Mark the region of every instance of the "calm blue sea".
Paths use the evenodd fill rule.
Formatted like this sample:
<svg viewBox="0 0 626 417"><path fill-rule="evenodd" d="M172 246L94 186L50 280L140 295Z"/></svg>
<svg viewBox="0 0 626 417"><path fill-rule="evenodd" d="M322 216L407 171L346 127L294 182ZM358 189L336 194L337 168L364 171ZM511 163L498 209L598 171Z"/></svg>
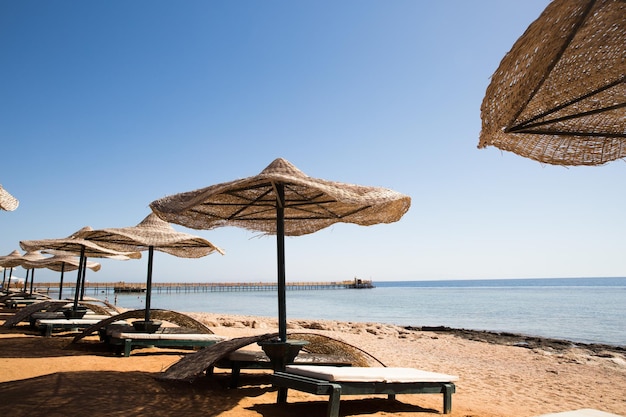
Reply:
<svg viewBox="0 0 626 417"><path fill-rule="evenodd" d="M323 319L349 321L386 323L407 326L445 326L468 329L510 332L589 343L598 343L626 346L626 278L565 278L561 279L525 279L432 281L374 282L374 289L311 290L293 290L287 292L287 319ZM152 307L188 312L206 312L277 317L277 298L273 291L261 292L234 292L153 294ZM118 294L117 305L128 308L143 308L146 295ZM113 294L108 294L109 301L113 302Z"/></svg>

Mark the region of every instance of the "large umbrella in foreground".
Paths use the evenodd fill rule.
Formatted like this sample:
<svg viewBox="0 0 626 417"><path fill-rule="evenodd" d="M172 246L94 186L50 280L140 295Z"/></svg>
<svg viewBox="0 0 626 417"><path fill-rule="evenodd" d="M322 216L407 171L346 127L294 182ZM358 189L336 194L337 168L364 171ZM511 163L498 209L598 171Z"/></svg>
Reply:
<svg viewBox="0 0 626 417"><path fill-rule="evenodd" d="M58 298L62 300L62 294L64 278L64 273L76 270L79 268L80 262L80 258L67 254L55 254L53 256L39 260L29 262L29 264L34 266L36 268L46 268L61 273L59 288L59 294ZM101 265L96 262L87 261L84 266L95 272L99 271L101 269Z"/></svg>
<svg viewBox="0 0 626 417"><path fill-rule="evenodd" d="M19 201L13 196L9 193L0 185L0 210L12 211L16 209L19 205Z"/></svg>
<svg viewBox="0 0 626 417"><path fill-rule="evenodd" d="M195 229L210 229L230 225L277 235L279 336L282 342L286 342L285 257L284 252L284 236L297 236L312 233L339 222L352 223L365 226L398 221L410 207L410 197L388 189L333 182L307 176L288 161L279 158L275 160L258 175L220 184L197 190L165 197L149 204L154 212L164 220Z"/></svg>
<svg viewBox="0 0 626 417"><path fill-rule="evenodd" d="M41 250L65 252L67 254L79 255L80 258L77 276L77 280L74 297L73 310L76 311L78 307L78 302L81 295L84 284L87 258L93 258L136 259L142 258L140 252L121 252L102 247L93 242L77 237L79 233L93 229L85 227L67 238L21 241L20 246L25 250Z"/></svg>
<svg viewBox="0 0 626 417"><path fill-rule="evenodd" d="M622 0L554 0L517 41L501 62L490 83L481 107L482 129L478 147L483 148L490 145L542 162L557 165L597 165L626 157L626 2Z"/></svg>
<svg viewBox="0 0 626 417"><path fill-rule="evenodd" d="M145 318L146 327L150 322L150 312L152 279L153 251L155 250L186 258L199 258L210 254L216 251L223 254L222 250L207 240L203 238L176 231L167 223L152 213L136 226L121 228L113 228L85 231L77 235L87 240L96 242L102 246L121 251L141 251L148 250L147 288L146 293Z"/></svg>

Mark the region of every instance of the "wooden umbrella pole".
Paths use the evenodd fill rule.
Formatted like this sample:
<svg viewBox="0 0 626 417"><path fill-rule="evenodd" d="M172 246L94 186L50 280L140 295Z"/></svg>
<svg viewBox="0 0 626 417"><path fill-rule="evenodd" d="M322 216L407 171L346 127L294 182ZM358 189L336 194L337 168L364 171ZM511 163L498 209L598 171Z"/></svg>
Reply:
<svg viewBox="0 0 626 417"><path fill-rule="evenodd" d="M61 267L61 272L59 290L59 300L62 300L62 298L63 282L64 278L65 262L62 262Z"/></svg>
<svg viewBox="0 0 626 417"><path fill-rule="evenodd" d="M35 268L32 268L31 273L31 277L29 293L32 297L33 294L34 286L34 276Z"/></svg>
<svg viewBox="0 0 626 417"><path fill-rule="evenodd" d="M28 291L29 282L29 278L30 270L28 269L26 269L26 274L24 283L23 292L26 294Z"/></svg>
<svg viewBox="0 0 626 417"><path fill-rule="evenodd" d="M284 233L284 207L285 203L284 190L284 183L276 183L277 197L277 221L276 225L277 245L278 280L278 308L279 330L279 337L282 342L286 342L287 338L286 311L286 289L285 256Z"/></svg>
<svg viewBox="0 0 626 417"><path fill-rule="evenodd" d="M78 303L81 291L81 282L82 270L84 266L85 260L85 246L81 246L79 265L77 273L77 280L76 284L74 297L73 310L76 311L78 306Z"/></svg>
<svg viewBox="0 0 626 417"><path fill-rule="evenodd" d="M149 245L148 257L147 280L146 296L145 309L145 321L146 323L150 322L151 293L152 281L152 273L153 255L154 247Z"/></svg>

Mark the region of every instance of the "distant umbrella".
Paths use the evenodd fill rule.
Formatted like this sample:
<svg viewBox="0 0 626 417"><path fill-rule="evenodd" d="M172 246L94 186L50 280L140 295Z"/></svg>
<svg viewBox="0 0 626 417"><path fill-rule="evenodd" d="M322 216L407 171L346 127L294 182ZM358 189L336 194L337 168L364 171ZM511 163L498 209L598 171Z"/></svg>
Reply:
<svg viewBox="0 0 626 417"><path fill-rule="evenodd" d="M56 254L56 255L36 261L28 262L38 268L46 268L61 273L59 289L59 299L62 299L62 294L64 277L64 273L77 270L80 264L80 260L78 257L70 255ZM101 265L96 262L87 261L85 266L95 272L99 271L101 269Z"/></svg>
<svg viewBox="0 0 626 417"><path fill-rule="evenodd" d="M79 264L74 299L73 310L77 310L79 298L81 294L85 279L85 265L87 258L94 257L99 258L116 257L123 256L132 259L139 259L142 255L138 252L131 252L125 253L102 247L93 242L77 237L78 233L93 229L85 227L67 238L21 241L20 246L25 250L49 250L65 252L69 254L79 255L80 259Z"/></svg>
<svg viewBox="0 0 626 417"><path fill-rule="evenodd" d="M36 250L34 251L30 251L26 253L21 257L21 261L20 266L27 270L26 277L25 288L25 292L27 291L29 272L30 274L30 289L29 293L32 295L33 291L34 277L35 269L39 267L32 264L33 262L45 259L46 257L42 255L40 251Z"/></svg>
<svg viewBox="0 0 626 417"><path fill-rule="evenodd" d="M23 257L23 256L18 250L14 250L9 254L5 256L0 256L0 266L4 267L5 268L11 268L16 267L21 265L21 261Z"/></svg>
<svg viewBox="0 0 626 417"><path fill-rule="evenodd" d="M556 0L550 3L538 19L532 23L502 60L491 81L481 107L482 129L478 147L483 148L490 145L545 163L557 165L597 165L626 157L626 2L622 0Z"/></svg>
<svg viewBox="0 0 626 417"><path fill-rule="evenodd" d="M16 209L19 205L19 201L9 193L0 185L0 210L12 211Z"/></svg>
<svg viewBox="0 0 626 417"><path fill-rule="evenodd" d="M153 202L149 205L157 215L165 220L195 229L212 229L224 226L235 226L277 235L279 337L282 342L286 342L285 254L284 249L284 237L306 235L340 222L351 223L365 226L398 221L410 207L410 197L388 189L335 182L309 177L285 159L280 158L275 160L258 175L166 197Z"/></svg>
<svg viewBox="0 0 626 417"><path fill-rule="evenodd" d="M14 268L21 265L22 255L19 251L15 250L9 254L5 256L0 256L0 266L5 268L9 268L9 287L10 285L10 279L12 275L13 269ZM25 287L24 290L25 292Z"/></svg>
<svg viewBox="0 0 626 417"><path fill-rule="evenodd" d="M150 323L150 312L152 280L153 251L156 250L180 257L189 258L199 258L210 254L216 251L223 254L222 250L207 240L203 238L180 232L173 229L170 224L164 221L152 213L136 226L120 228L113 228L85 231L77 235L87 240L96 242L102 246L121 251L141 251L148 250L149 255L148 260L146 300L145 311L145 322Z"/></svg>

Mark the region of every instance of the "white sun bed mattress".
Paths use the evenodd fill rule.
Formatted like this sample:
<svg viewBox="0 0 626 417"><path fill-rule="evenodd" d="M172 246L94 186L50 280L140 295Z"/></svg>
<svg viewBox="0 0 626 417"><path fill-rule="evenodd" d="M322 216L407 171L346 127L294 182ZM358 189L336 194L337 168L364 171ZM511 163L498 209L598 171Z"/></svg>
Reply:
<svg viewBox="0 0 626 417"><path fill-rule="evenodd" d="M163 333L135 333L131 332L127 333L117 331L111 332L111 337L118 339L148 340L183 340L206 341L214 341L218 342L228 339L225 337L213 334L199 334L195 333L191 334Z"/></svg>
<svg viewBox="0 0 626 417"><path fill-rule="evenodd" d="M398 383L425 382L450 382L458 380L457 376L431 372L412 368L390 367L352 367L330 366L289 365L285 368L287 372L307 377L329 381L340 382L375 382Z"/></svg>

